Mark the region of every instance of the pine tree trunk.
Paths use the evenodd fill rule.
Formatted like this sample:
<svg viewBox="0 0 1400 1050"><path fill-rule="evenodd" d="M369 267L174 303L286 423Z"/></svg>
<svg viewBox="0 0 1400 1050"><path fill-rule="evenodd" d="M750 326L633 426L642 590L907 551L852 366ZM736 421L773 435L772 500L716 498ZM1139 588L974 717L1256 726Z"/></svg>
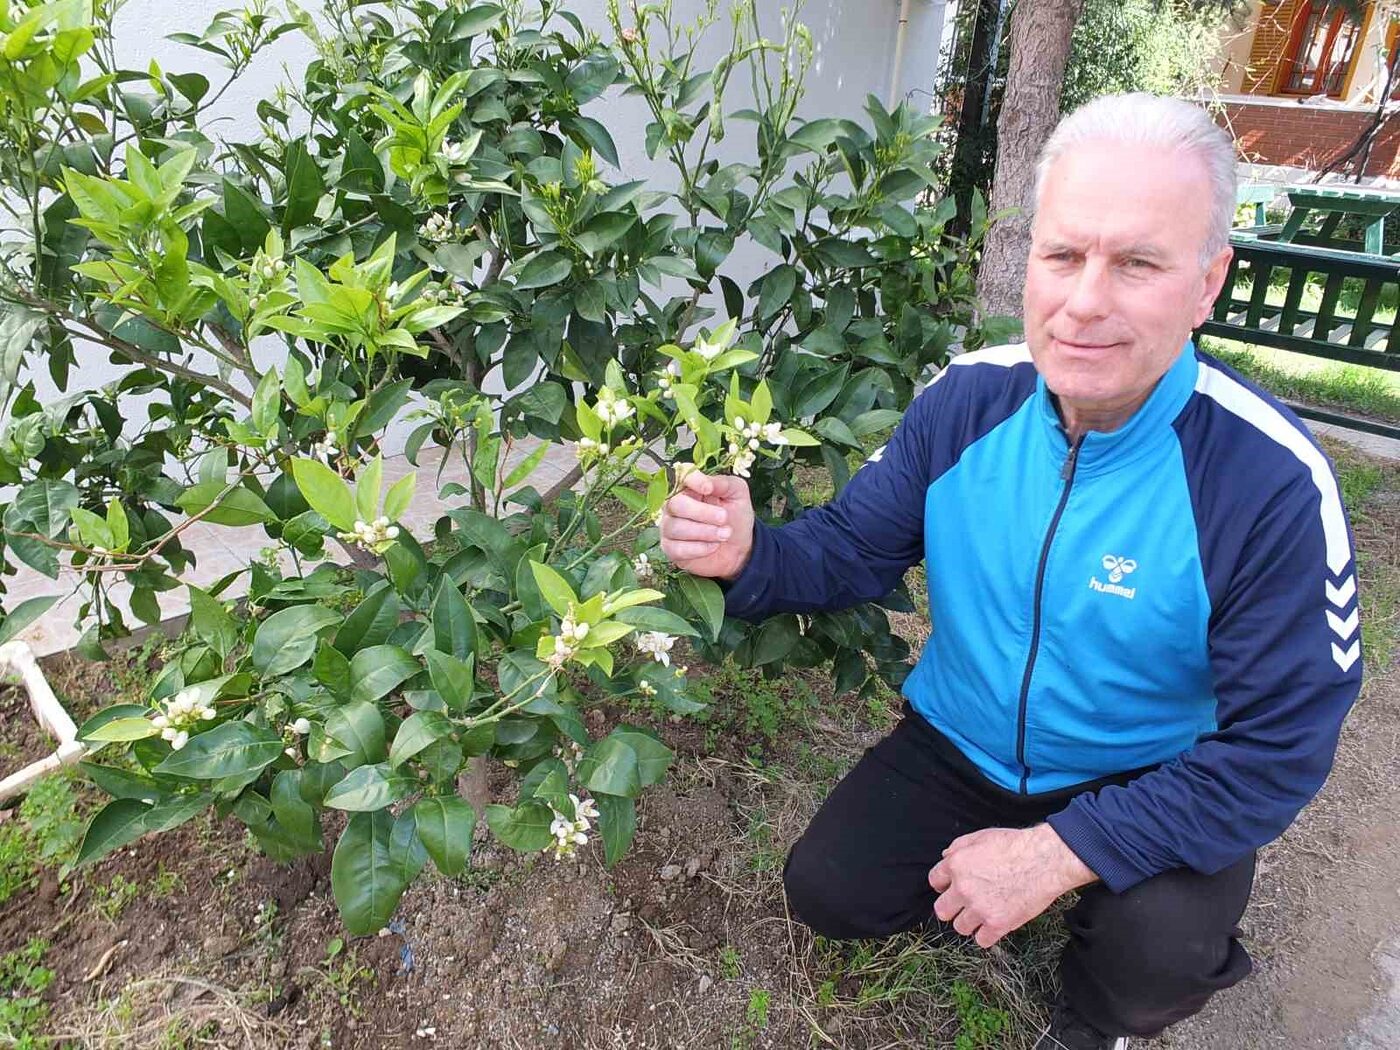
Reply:
<svg viewBox="0 0 1400 1050"><path fill-rule="evenodd" d="M998 124L998 150L990 204L992 214L1014 209L1016 213L999 220L988 233L979 272L979 290L987 314L1020 316L1030 237L1035 162L1042 147L1059 119L1059 107L1073 30L1081 14L1085 0L1018 0L1012 15L1008 77Z"/></svg>

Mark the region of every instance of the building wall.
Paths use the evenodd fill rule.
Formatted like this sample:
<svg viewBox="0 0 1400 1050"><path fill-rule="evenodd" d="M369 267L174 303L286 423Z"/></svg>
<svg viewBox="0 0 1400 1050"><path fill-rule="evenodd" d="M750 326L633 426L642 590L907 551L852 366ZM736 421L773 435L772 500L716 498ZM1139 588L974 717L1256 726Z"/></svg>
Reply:
<svg viewBox="0 0 1400 1050"><path fill-rule="evenodd" d="M1273 91L1278 65L1286 52L1293 20L1298 7L1305 0L1281 0L1281 2L1256 3L1257 13L1256 27L1250 47L1248 63L1242 78L1241 87L1242 92L1268 94Z"/></svg>
<svg viewBox="0 0 1400 1050"><path fill-rule="evenodd" d="M1243 160L1272 165L1284 165L1316 170L1351 146L1370 120L1370 113L1364 110L1300 105L1293 101L1241 101L1226 102L1219 120L1233 134ZM1392 123L1376 138L1364 175L1400 178L1400 127Z"/></svg>

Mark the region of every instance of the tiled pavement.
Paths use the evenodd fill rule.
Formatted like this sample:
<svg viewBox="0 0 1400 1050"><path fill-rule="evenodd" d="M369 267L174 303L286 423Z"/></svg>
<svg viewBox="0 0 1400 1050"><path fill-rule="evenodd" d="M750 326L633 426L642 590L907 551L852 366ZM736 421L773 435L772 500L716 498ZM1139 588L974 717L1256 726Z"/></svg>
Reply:
<svg viewBox="0 0 1400 1050"><path fill-rule="evenodd" d="M42 657L75 645L80 634L73 622L82 599L77 573L61 572L58 580L52 580L22 565L18 574L6 580L5 606L11 608L29 597L57 594L65 596L20 635ZM431 536L434 523L446 510L462 505L467 497L458 495L443 501L436 496L441 487L452 481L467 485L468 474L459 454L450 459L439 482L436 476L443 450L424 448L415 469L402 455L384 460L383 486L385 490L402 476L417 469L418 479L413 503L398 523L421 539ZM247 564L272 542L258 526L234 528L198 522L181 534L182 543L196 554L198 565L182 575L182 580L202 587ZM544 493L561 481L574 465L572 450L556 445L524 482ZM166 620L188 613L188 591L183 587L156 595ZM539 446L531 439L512 451L505 469L510 470ZM123 583L112 586L113 599L125 610L130 588ZM223 596L235 597L246 591L246 576L232 583ZM141 621L127 615L128 624L135 628ZM282 555L283 566L291 568L290 555ZM327 547L333 554L337 549L333 542Z"/></svg>

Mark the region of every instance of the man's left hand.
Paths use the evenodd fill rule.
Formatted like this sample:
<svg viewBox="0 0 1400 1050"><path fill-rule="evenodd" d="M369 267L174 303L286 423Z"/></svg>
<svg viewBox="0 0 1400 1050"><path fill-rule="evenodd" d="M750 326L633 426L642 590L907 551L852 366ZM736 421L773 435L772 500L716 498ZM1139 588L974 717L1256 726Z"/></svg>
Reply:
<svg viewBox="0 0 1400 1050"><path fill-rule="evenodd" d="M1050 825L1044 824L1027 829L985 829L957 838L944 850L942 860L929 871L929 885L939 894L934 909L939 920L952 923L957 932L975 938L977 944L985 949L1046 910L1060 895L1097 880L1097 876L1067 847Z"/></svg>

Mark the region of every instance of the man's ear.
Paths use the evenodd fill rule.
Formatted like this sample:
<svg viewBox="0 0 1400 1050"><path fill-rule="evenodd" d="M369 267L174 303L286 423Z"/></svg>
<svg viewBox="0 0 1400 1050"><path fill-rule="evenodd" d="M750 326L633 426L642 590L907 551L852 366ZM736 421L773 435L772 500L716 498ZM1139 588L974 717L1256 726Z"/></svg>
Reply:
<svg viewBox="0 0 1400 1050"><path fill-rule="evenodd" d="M1224 284L1233 256L1233 248L1228 246L1217 254L1205 271L1203 283L1202 296L1196 308L1192 329L1198 328L1210 316L1217 298Z"/></svg>

